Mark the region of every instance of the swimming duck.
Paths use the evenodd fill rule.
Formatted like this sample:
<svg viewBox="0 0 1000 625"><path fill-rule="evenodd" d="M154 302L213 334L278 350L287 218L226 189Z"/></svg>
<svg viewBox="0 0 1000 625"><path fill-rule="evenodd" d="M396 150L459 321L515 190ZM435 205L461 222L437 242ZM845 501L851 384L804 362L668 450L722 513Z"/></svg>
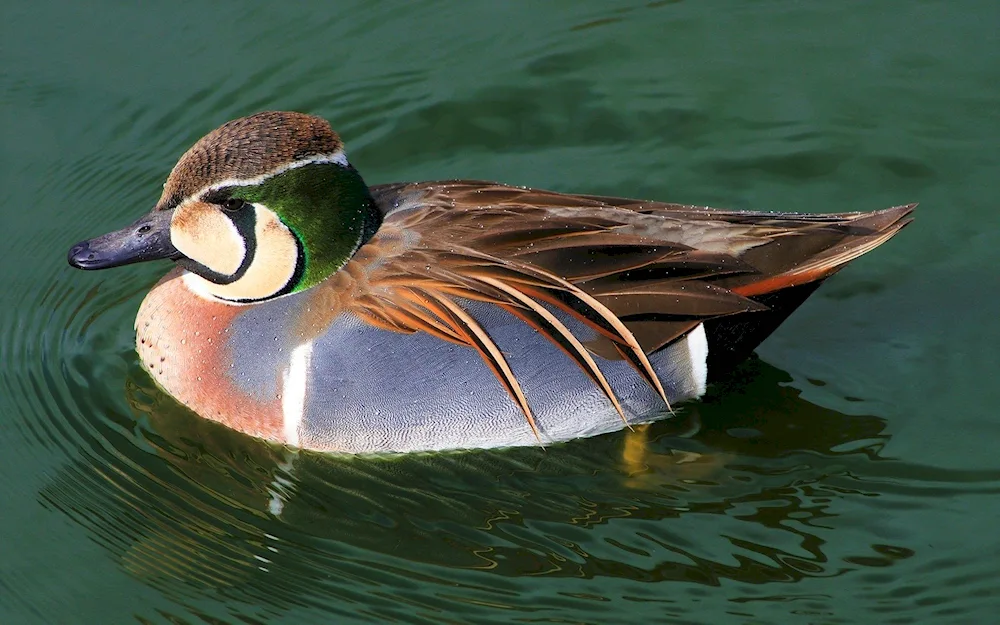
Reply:
<svg viewBox="0 0 1000 625"><path fill-rule="evenodd" d="M136 317L137 351L145 369L166 392L204 417L253 436L305 449L354 453L401 452L545 444L599 434L668 416L679 402L701 396L712 379L751 353L824 279L893 236L908 223L913 204L874 212L824 215L730 211L620 198L568 194L468 180L367 185L348 160L341 140L324 119L295 112L265 112L228 122L199 140L174 166L152 211L124 229L73 245L67 259L77 269L99 269L166 258L177 264L146 296Z"/></svg>

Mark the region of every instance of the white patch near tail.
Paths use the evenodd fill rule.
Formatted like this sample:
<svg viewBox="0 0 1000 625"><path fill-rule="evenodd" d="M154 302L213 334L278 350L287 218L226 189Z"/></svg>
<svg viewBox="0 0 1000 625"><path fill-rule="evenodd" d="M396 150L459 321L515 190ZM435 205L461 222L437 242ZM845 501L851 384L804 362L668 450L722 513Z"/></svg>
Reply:
<svg viewBox="0 0 1000 625"><path fill-rule="evenodd" d="M299 446L299 429L304 415L308 373L313 343L309 341L296 347L291 353L288 366L284 373L282 393L283 431L286 444Z"/></svg>
<svg viewBox="0 0 1000 625"><path fill-rule="evenodd" d="M708 371L707 360L709 350L706 333L703 324L699 324L685 336L692 370L692 376L698 396L702 395L706 392L707 384L707 375Z"/></svg>

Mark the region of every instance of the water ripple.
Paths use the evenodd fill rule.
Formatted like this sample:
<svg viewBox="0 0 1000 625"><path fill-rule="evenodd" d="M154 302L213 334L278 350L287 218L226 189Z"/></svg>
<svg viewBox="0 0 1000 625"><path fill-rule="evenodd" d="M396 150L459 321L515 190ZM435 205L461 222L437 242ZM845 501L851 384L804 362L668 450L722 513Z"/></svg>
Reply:
<svg viewBox="0 0 1000 625"><path fill-rule="evenodd" d="M41 502L79 522L132 576L192 602L207 592L223 593L239 605L266 605L278 611L317 610L336 615L352 605L384 605L371 619L402 617L398 606L407 605L430 618L462 605L528 614L558 609L559 600L550 598L528 608L521 601L525 580L541 576L562 587L569 597L587 593L579 581L598 578L715 586L729 580L752 584L793 583L807 577L843 575L855 569L887 566L913 552L901 546L831 558L824 550L825 538L857 496L887 496L866 482L867 493L826 484L849 471L831 462L870 462L862 455L785 454L783 470L760 473L753 465L766 464L768 455L749 454L746 437L710 444L715 411L727 411L725 398L706 403L678 423L659 424L644 434L601 437L551 448L375 458L354 458L290 451L240 436L188 413L158 391L134 362L127 363L127 411L119 404L83 407L102 416L98 421L74 420L48 438L64 438L64 449L82 451L40 492ZM856 420L800 401L797 409L844 423ZM623 448L640 444L642 464L623 462ZM713 518L713 535L694 538L706 518ZM82 408L55 405L52 411L66 418ZM772 396L786 394L764 381ZM71 395L88 396L76 384ZM860 430L878 429L877 420Z"/></svg>

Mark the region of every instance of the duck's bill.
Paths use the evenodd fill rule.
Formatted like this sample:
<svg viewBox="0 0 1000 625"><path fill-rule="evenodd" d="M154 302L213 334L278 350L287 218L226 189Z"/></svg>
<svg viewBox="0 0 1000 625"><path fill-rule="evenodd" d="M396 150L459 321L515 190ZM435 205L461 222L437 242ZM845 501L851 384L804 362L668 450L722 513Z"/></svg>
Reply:
<svg viewBox="0 0 1000 625"><path fill-rule="evenodd" d="M90 270L103 269L152 260L165 259L177 259L182 256L170 241L170 222L172 211L153 211L126 228L75 244L68 252L68 261L71 266L81 269Z"/></svg>

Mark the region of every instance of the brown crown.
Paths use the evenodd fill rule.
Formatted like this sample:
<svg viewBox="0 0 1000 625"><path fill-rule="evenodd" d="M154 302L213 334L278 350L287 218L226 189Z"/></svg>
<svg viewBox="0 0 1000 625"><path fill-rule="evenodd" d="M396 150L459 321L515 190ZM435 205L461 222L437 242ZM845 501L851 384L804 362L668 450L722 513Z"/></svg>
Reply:
<svg viewBox="0 0 1000 625"><path fill-rule="evenodd" d="M274 170L283 164L317 155L333 153L342 148L342 142L325 119L296 112L268 111L230 121L209 133L192 146L180 159L169 175L156 210L172 209L185 198L210 184L230 178L251 178Z"/></svg>

